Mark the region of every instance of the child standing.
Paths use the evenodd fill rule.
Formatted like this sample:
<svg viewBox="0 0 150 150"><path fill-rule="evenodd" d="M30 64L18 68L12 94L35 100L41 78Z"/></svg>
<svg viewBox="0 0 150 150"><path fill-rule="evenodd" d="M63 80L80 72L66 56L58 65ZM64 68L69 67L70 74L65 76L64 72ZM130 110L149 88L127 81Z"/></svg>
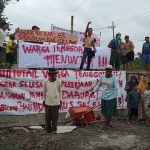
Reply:
<svg viewBox="0 0 150 150"><path fill-rule="evenodd" d="M144 107L147 118L146 121L148 126L149 124L150 126L150 82L148 82L147 85L146 89L144 93Z"/></svg>
<svg viewBox="0 0 150 150"><path fill-rule="evenodd" d="M43 104L45 107L45 115L46 127L47 133L51 133L51 132L55 134L57 133L57 125L59 110L60 105L61 101L61 81L57 79L56 78L57 71L53 68L49 69L49 79L46 79L44 82L44 93L43 91L44 99Z"/></svg>
<svg viewBox="0 0 150 150"><path fill-rule="evenodd" d="M138 105L141 99L141 96L139 92L138 91L138 84L134 84L132 89L133 90L129 92L127 96L127 108L129 108L129 120L130 122L133 117L137 120L138 116Z"/></svg>

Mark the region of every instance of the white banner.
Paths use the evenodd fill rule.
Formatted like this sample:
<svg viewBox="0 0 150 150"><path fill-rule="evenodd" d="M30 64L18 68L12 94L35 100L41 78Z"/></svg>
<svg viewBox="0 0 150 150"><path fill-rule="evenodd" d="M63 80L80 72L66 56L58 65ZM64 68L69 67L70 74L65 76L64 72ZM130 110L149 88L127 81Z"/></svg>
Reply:
<svg viewBox="0 0 150 150"><path fill-rule="evenodd" d="M83 44L84 36L84 32L77 31L73 31L73 34L77 35L77 40L78 40L77 44L79 44L83 45L84 43ZM64 29L56 26L52 26L52 31L59 32L69 33L70 35L71 31L71 30ZM94 34L93 32L92 37L94 37L96 40L96 46L99 47L100 45L100 35L98 34Z"/></svg>
<svg viewBox="0 0 150 150"><path fill-rule="evenodd" d="M22 115L33 114L44 113L44 108L42 104L43 102L43 85L44 79L48 78L48 74L47 70L0 70L0 115ZM80 71L64 70L60 70L57 76L62 82L62 105L59 112L67 112L70 107L83 106L87 106L94 107L99 104L98 111L101 107L101 102L100 98L101 94L101 89L95 93L91 99L89 94L92 92L98 81L100 76L106 72L100 71ZM114 72L113 73L116 77L120 86L122 97L122 102L120 106L119 103L117 109L126 109L125 97L126 93L124 90L124 87L126 83L126 73L122 71Z"/></svg>
<svg viewBox="0 0 150 150"><path fill-rule="evenodd" d="M56 45L58 44L50 45L39 44L24 42L20 41L19 44L19 68L48 68L52 67L59 68L79 68L81 61L83 55L84 47L83 47L79 45ZM111 52L109 48L105 48L97 47L97 51L95 55L97 56L93 57L91 64L91 69L104 69L107 64L109 63L110 57ZM86 68L87 63L85 63L84 68Z"/></svg>

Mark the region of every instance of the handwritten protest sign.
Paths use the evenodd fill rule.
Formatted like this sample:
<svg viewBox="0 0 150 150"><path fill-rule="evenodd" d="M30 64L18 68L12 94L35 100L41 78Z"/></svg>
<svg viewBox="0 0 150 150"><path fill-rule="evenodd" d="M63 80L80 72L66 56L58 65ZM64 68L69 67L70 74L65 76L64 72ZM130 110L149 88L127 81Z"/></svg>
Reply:
<svg viewBox="0 0 150 150"><path fill-rule="evenodd" d="M77 35L77 44L82 44L83 46L84 42L83 43L84 40L84 34L86 33L78 31L73 31L73 34ZM55 26L52 26L52 31L59 32L67 33L71 33L71 30L69 30ZM99 46L100 44L100 35L98 34L94 34L93 32L92 37L94 37L96 40L96 46Z"/></svg>
<svg viewBox="0 0 150 150"><path fill-rule="evenodd" d="M39 42L57 43L72 44L76 44L77 42L77 36L73 34L63 33L53 32L43 31L29 30L21 29L17 29L15 35L16 40L30 41Z"/></svg>
<svg viewBox="0 0 150 150"><path fill-rule="evenodd" d="M20 115L33 114L44 113L44 108L42 104L43 102L43 85L44 79L48 78L48 74L47 70L18 70L12 69L14 70L0 70L0 115ZM62 84L62 105L59 112L67 112L70 107L83 106L87 106L94 107L100 104L97 110L100 110L101 106L101 88L96 92L92 98L90 98L90 94L98 82L100 76L104 74L104 71L89 71L83 72L85 71L62 70L59 70L57 77L61 80ZM126 107L125 97L126 93L124 90L124 87L126 83L126 73L122 71L116 71L112 73L117 77L120 88L122 97L122 102L120 106L119 103L117 109L125 109Z"/></svg>
<svg viewBox="0 0 150 150"><path fill-rule="evenodd" d="M79 45L60 45L54 44L52 45L36 44L24 42L19 41L19 68L41 68L46 67L67 68L79 68L81 61L83 55L84 47L83 47ZM107 48L97 47L97 51L95 55L97 55L92 59L91 68L94 69L104 69L107 64L109 63L110 57L111 52L109 48ZM86 64L83 66L86 67Z"/></svg>

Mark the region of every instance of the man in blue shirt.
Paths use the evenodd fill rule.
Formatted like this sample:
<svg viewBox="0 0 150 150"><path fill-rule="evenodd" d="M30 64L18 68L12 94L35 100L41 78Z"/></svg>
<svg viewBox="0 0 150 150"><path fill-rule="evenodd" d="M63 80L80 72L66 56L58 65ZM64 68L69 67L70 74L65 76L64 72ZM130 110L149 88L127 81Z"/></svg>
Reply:
<svg viewBox="0 0 150 150"><path fill-rule="evenodd" d="M142 53L142 60L145 64L145 69L148 71L150 68L149 69L150 59L150 46L149 37L145 37L145 41L147 41L143 44Z"/></svg>
<svg viewBox="0 0 150 150"><path fill-rule="evenodd" d="M106 74L102 75L100 78L98 83L94 89L90 96L91 96L101 87L102 87L101 100L101 111L103 115L104 115L106 120L105 125L104 129L105 128L106 129L112 126L110 124L112 116L116 114L116 110L117 102L116 97L118 97L119 98L118 103L122 104L121 103L121 97L119 85L117 80L115 76L114 77L112 73L113 67L110 65L109 65L104 69L106 70Z"/></svg>
<svg viewBox="0 0 150 150"><path fill-rule="evenodd" d="M138 84L134 84L133 87L132 91L129 92L126 99L127 99L127 108L131 109L130 110L129 117L129 122L134 116L136 120L138 116L138 105L141 99L141 96L139 92L138 91Z"/></svg>

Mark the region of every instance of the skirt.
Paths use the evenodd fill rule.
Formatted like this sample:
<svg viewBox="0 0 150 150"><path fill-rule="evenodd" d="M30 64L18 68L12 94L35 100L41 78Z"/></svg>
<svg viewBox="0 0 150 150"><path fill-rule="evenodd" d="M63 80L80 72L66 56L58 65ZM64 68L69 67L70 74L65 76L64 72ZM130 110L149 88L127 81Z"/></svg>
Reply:
<svg viewBox="0 0 150 150"><path fill-rule="evenodd" d="M116 111L117 101L115 97L114 99L108 100L101 99L101 105L102 109L101 107L101 113L106 117L110 117L110 118L115 115L116 115Z"/></svg>

